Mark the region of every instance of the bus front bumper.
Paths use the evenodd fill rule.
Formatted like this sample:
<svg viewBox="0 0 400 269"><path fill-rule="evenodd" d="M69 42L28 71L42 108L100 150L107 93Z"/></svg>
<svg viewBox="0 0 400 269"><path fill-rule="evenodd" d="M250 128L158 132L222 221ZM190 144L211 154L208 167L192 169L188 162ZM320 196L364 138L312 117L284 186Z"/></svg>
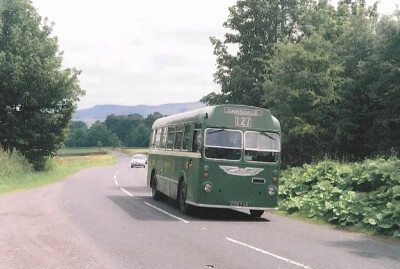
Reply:
<svg viewBox="0 0 400 269"><path fill-rule="evenodd" d="M243 206L225 205L219 205L201 204L189 201L186 201L186 203L194 206L201 207L212 208L231 209L236 209L261 210L278 210L278 208L276 207L272 208L264 207L253 207Z"/></svg>

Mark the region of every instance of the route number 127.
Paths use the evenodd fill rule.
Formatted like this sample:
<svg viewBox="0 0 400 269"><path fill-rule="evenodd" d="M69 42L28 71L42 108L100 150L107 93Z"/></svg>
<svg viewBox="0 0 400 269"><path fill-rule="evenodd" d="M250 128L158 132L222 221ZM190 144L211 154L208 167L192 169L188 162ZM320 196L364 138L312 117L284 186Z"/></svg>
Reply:
<svg viewBox="0 0 400 269"><path fill-rule="evenodd" d="M241 116L236 116L235 119L235 125L239 127L251 127L251 117Z"/></svg>

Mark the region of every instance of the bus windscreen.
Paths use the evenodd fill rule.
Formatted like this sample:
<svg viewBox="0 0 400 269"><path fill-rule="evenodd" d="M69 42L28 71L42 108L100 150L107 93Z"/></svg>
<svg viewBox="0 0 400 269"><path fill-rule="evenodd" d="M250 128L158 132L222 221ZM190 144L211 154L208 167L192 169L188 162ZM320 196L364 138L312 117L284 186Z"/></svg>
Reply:
<svg viewBox="0 0 400 269"><path fill-rule="evenodd" d="M278 134L274 133L261 132L247 131L244 136L245 144L244 146L245 150L245 161L262 162L278 162L279 158L280 146L280 139Z"/></svg>
<svg viewBox="0 0 400 269"><path fill-rule="evenodd" d="M242 132L237 130L219 129L214 128L206 129L205 144L205 157L211 159L218 159L237 160L241 160L242 140Z"/></svg>

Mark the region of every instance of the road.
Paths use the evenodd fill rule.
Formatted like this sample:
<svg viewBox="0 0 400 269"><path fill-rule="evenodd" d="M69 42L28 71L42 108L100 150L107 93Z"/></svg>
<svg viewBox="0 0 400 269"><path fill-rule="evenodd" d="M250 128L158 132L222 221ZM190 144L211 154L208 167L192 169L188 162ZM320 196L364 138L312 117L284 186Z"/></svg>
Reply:
<svg viewBox="0 0 400 269"><path fill-rule="evenodd" d="M146 168L130 168L128 155L117 153L121 163L111 166L85 170L60 182L36 189L17 192L0 196L0 268L7 268L270 268L374 268L400 268L400 240L378 238L342 231L329 227L306 223L267 213L257 220L252 220L247 213L228 210L199 210L195 215L187 216L180 213L176 204L172 201L152 201L151 191L145 184Z"/></svg>

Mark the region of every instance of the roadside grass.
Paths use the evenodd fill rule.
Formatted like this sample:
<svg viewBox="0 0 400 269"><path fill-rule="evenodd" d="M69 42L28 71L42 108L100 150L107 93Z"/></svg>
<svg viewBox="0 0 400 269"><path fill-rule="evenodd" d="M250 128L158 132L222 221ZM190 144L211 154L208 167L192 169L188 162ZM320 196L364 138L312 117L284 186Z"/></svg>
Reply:
<svg viewBox="0 0 400 269"><path fill-rule="evenodd" d="M117 151L119 151L124 153L130 156L137 154L143 154L148 155L148 148L133 148L123 147L119 147L114 149Z"/></svg>
<svg viewBox="0 0 400 269"><path fill-rule="evenodd" d="M297 212L290 214L288 212L280 210L275 210L277 211L266 211L269 213L281 216L300 221L312 224L316 224L320 226L323 226L331 228L331 229L345 231L355 233L364 234L370 236L375 236L387 239L392 239L393 237L385 235L377 234L376 231L369 229L364 226L360 225L348 226L338 226L331 223L330 223L324 219L316 217L311 218L298 212Z"/></svg>
<svg viewBox="0 0 400 269"><path fill-rule="evenodd" d="M57 156L52 158L47 161L45 170L40 172L34 171L32 166L27 162L23 156L15 152L13 153L0 151L0 167L2 168L0 172L0 194L2 194L19 190L40 187L54 182L59 181L68 176L76 173L84 169L114 164L118 162L118 160L114 154L105 151L100 155L95 153L93 154L79 155Z"/></svg>

